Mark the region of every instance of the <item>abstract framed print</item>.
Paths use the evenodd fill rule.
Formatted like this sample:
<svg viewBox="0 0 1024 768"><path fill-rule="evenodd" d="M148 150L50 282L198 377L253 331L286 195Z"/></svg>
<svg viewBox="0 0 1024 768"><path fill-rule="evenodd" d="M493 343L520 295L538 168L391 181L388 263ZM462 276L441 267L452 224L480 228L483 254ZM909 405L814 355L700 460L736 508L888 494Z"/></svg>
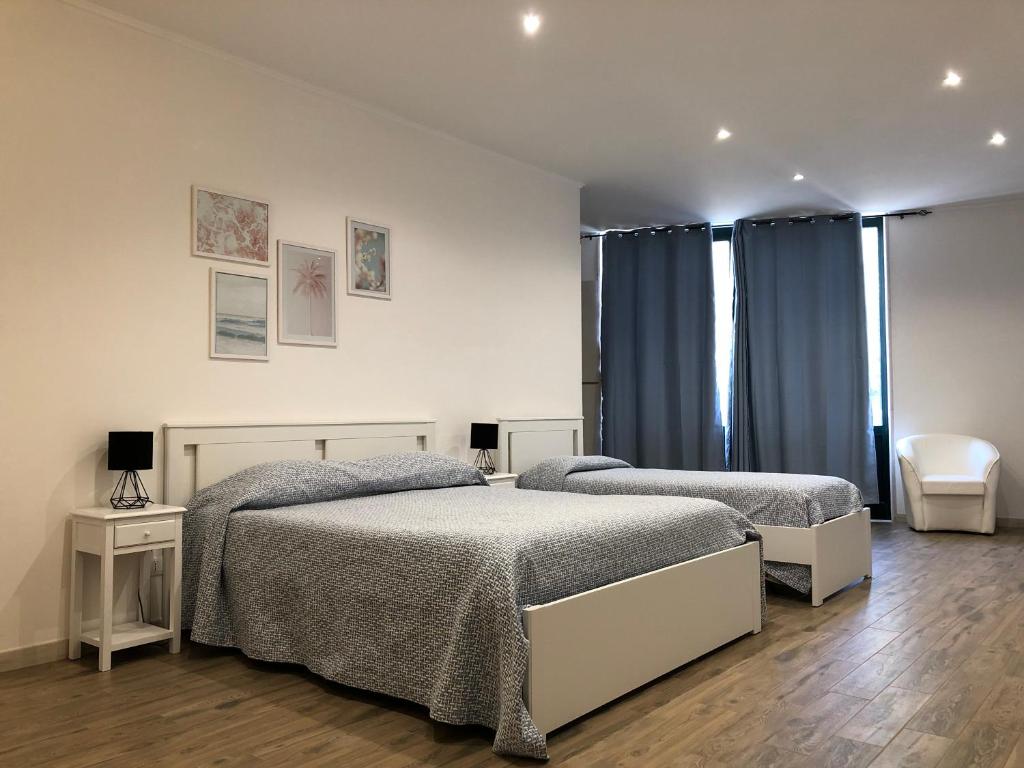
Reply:
<svg viewBox="0 0 1024 768"><path fill-rule="evenodd" d="M231 194L200 186L192 186L192 254L197 256L269 266L269 202Z"/></svg>
<svg viewBox="0 0 1024 768"><path fill-rule="evenodd" d="M388 300L391 300L391 279L392 267L390 255L390 228L369 224L351 218L347 220L347 251L348 294Z"/></svg>
<svg viewBox="0 0 1024 768"><path fill-rule="evenodd" d="M333 347L337 346L336 294L336 251L283 240L278 240L278 343Z"/></svg>
<svg viewBox="0 0 1024 768"><path fill-rule="evenodd" d="M210 268L210 358L250 360L268 360L269 279L265 277Z"/></svg>

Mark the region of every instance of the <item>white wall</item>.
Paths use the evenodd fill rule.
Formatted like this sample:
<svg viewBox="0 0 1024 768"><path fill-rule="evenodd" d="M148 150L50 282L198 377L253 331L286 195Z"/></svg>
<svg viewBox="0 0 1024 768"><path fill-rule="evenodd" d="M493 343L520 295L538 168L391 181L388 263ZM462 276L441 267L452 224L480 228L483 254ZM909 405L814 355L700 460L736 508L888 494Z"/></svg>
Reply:
<svg viewBox="0 0 1024 768"><path fill-rule="evenodd" d="M3 438L0 489L0 651L54 640L65 634L67 512L106 498L115 477L105 470L105 440L108 429L158 429L165 420L202 419L436 417L439 451L466 457L469 422L509 413L580 413L581 338L578 186L571 182L316 91L242 63L51 0L9 0L0 4L0 243L3 271L0 280L0 432ZM270 363L208 360L208 270L218 262L189 256L189 187L197 181L271 200L271 235L344 250L345 217L350 214L393 227L393 302L339 296L339 349L272 346ZM160 473L154 470L143 477L151 492L161 492Z"/></svg>
<svg viewBox="0 0 1024 768"><path fill-rule="evenodd" d="M936 208L933 216L889 220L888 248L890 289L893 439L924 432L948 432L974 435L993 442L1002 455L997 517L1024 521L1024 311L1024 198ZM903 488L897 487L898 510L903 513Z"/></svg>

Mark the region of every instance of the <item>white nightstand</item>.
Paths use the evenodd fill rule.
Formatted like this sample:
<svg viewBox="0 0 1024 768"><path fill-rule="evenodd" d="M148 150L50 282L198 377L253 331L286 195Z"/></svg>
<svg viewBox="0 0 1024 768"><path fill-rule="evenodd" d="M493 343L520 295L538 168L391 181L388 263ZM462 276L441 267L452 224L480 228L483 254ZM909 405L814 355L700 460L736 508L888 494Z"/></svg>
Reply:
<svg viewBox="0 0 1024 768"><path fill-rule="evenodd" d="M513 473L495 473L490 475L485 475L489 485L493 487L502 489L515 488L515 486L518 475Z"/></svg>
<svg viewBox="0 0 1024 768"><path fill-rule="evenodd" d="M147 643L168 640L170 653L180 652L181 567L182 507L151 504L144 509L120 511L106 507L79 509L72 513L72 535L70 563L69 636L69 659L80 659L82 641L99 648L99 671L108 671L111 666L111 652ZM114 560L116 556L157 551L164 551L164 582L167 595L168 619L166 627L145 623L141 620L113 625L113 580ZM82 613L83 597L83 561L87 554L99 557L99 600L101 607L99 620L83 629Z"/></svg>

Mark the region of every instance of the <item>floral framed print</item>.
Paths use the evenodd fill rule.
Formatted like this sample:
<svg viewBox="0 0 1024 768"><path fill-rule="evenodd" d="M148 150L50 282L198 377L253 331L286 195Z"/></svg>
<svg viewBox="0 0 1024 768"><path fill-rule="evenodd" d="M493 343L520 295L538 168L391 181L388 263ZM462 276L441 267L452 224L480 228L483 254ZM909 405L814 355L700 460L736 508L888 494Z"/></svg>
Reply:
<svg viewBox="0 0 1024 768"><path fill-rule="evenodd" d="M192 255L264 266L269 266L269 202L240 196L199 186L192 186Z"/></svg>
<svg viewBox="0 0 1024 768"><path fill-rule="evenodd" d="M348 294L362 296L391 300L391 287L390 228L369 224L349 218L347 222L348 278Z"/></svg>
<svg viewBox="0 0 1024 768"><path fill-rule="evenodd" d="M227 359L268 360L268 326L269 280L265 277L210 268L210 357Z"/></svg>
<svg viewBox="0 0 1024 768"><path fill-rule="evenodd" d="M278 343L333 347L337 347L336 294L336 252L290 241L278 240Z"/></svg>

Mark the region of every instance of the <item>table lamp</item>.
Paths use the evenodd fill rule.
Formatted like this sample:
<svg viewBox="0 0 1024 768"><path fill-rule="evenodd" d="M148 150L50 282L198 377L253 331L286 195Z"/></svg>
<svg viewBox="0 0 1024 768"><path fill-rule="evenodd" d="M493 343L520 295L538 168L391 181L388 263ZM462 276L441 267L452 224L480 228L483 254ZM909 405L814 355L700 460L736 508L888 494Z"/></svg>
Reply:
<svg viewBox="0 0 1024 768"><path fill-rule="evenodd" d="M489 451L498 449L498 425L489 423L471 423L470 448L479 450L473 463L475 467L482 471L486 475L495 474L495 466Z"/></svg>
<svg viewBox="0 0 1024 768"><path fill-rule="evenodd" d="M112 508L125 510L144 508L150 501L137 470L153 469L153 432L129 431L108 432L108 470L122 472L110 499ZM125 495L129 491L135 495Z"/></svg>

